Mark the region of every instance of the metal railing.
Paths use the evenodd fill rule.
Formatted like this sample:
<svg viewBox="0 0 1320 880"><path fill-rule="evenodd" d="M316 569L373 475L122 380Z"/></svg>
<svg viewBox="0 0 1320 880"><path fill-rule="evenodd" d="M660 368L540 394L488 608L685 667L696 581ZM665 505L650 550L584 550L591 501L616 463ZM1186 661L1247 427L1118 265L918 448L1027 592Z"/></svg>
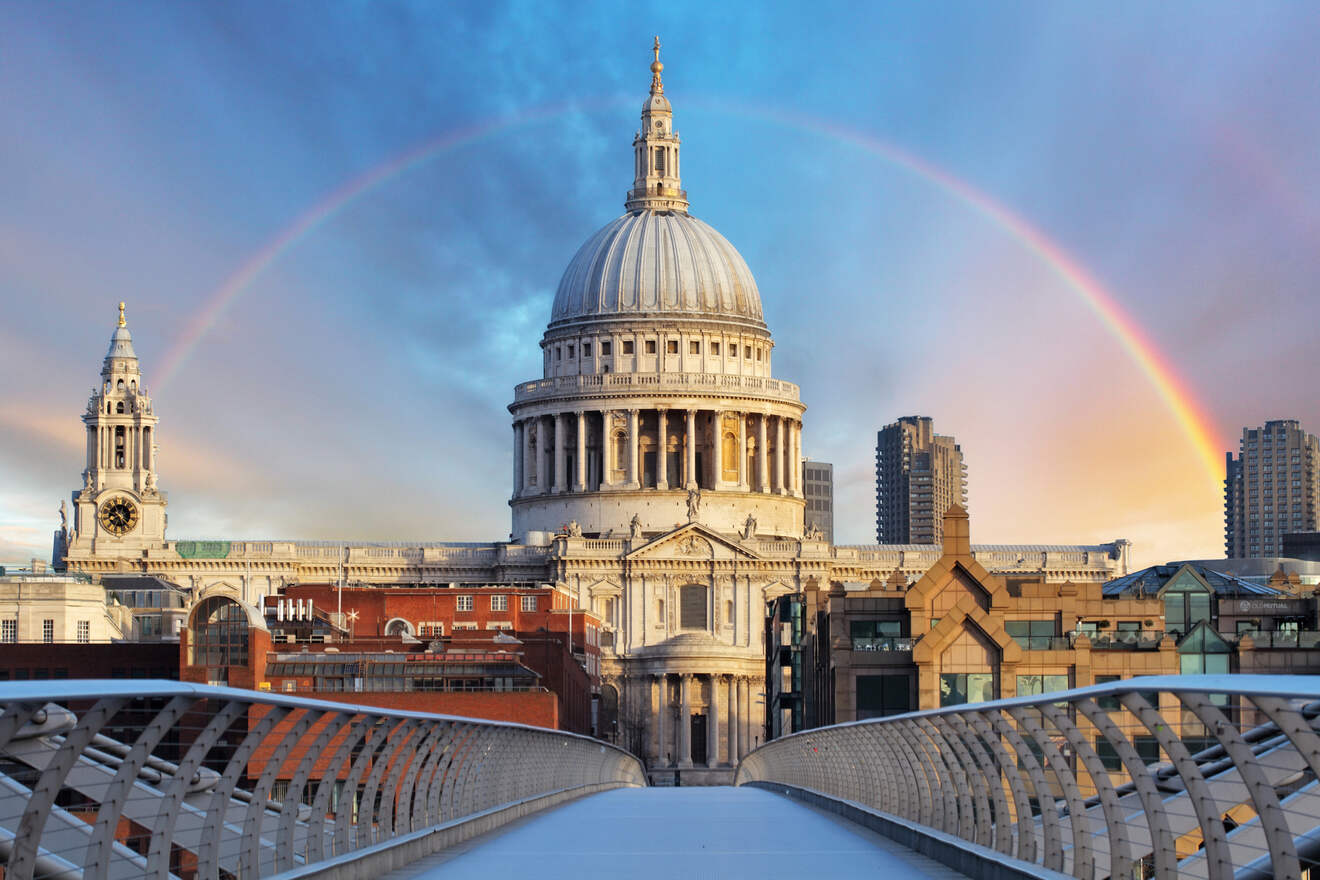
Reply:
<svg viewBox="0 0 1320 880"><path fill-rule="evenodd" d="M952 836L972 845L1077 877L1275 877L1302 878L1320 864L1320 680L1301 676L1232 675L1147 677L1038 696L956 706L805 731L766 744L742 759L735 783L794 786Z"/></svg>
<svg viewBox="0 0 1320 880"><path fill-rule="evenodd" d="M383 858L392 866L568 798L609 788L646 785L642 768L634 756L595 739L536 727L270 695L261 692L158 681L11 682L0 687L0 862L5 880L50 877L251 878L324 866L345 866L345 876L362 874L365 860Z"/></svg>

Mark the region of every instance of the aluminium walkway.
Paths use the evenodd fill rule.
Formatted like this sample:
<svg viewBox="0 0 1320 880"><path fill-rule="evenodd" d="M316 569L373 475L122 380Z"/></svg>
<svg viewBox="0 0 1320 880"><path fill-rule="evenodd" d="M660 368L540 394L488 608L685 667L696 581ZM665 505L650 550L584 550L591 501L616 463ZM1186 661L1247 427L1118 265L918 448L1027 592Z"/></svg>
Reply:
<svg viewBox="0 0 1320 880"><path fill-rule="evenodd" d="M599 878L680 878L684 880L743 878L833 876L837 877L948 878L962 876L927 858L866 829L765 790L748 787L693 787L685 788L623 788L585 797L474 839L385 876L390 880L454 880L458 878L535 877L539 880Z"/></svg>

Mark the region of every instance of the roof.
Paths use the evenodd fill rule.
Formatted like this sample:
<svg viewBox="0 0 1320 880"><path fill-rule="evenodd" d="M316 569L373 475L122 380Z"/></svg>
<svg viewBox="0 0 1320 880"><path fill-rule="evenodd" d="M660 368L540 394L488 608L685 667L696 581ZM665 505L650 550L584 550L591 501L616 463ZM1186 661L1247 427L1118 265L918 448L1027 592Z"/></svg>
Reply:
<svg viewBox="0 0 1320 880"><path fill-rule="evenodd" d="M656 314L742 321L764 327L760 297L750 269L735 248L711 226L684 212L640 210L622 215L592 235L571 260L560 281L552 308L551 323L597 318L604 319Z"/></svg>
<svg viewBox="0 0 1320 880"><path fill-rule="evenodd" d="M1217 572L1202 564L1187 562L1177 562L1152 566L1110 581L1103 585L1102 593L1105 598L1132 597L1155 597L1164 586L1185 566L1196 572L1219 598L1240 598L1256 596L1288 596L1289 594L1271 587Z"/></svg>

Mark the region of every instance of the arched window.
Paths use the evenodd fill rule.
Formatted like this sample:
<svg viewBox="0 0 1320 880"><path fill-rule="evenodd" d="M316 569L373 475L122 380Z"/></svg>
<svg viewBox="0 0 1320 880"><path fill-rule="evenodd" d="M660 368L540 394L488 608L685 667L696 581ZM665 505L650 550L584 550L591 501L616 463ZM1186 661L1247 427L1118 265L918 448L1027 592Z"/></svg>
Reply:
<svg viewBox="0 0 1320 880"><path fill-rule="evenodd" d="M385 630L386 637L412 637L415 635L413 625L408 621L401 618L394 618L386 623Z"/></svg>
<svg viewBox="0 0 1320 880"><path fill-rule="evenodd" d="M125 429L122 425L115 428L114 441L114 467L120 469L124 468L126 464Z"/></svg>
<svg viewBox="0 0 1320 880"><path fill-rule="evenodd" d="M123 414L125 411L125 403L121 401L116 403L115 408L115 412L118 414Z"/></svg>
<svg viewBox="0 0 1320 880"><path fill-rule="evenodd" d="M708 625L707 606L707 589L704 585L684 585L680 589L680 626L684 629L706 629Z"/></svg>
<svg viewBox="0 0 1320 880"><path fill-rule="evenodd" d="M137 384L135 379L130 382L130 388L135 394L137 390Z"/></svg>
<svg viewBox="0 0 1320 880"><path fill-rule="evenodd" d="M247 666L249 661L249 621L243 608L235 600L222 596L213 596L199 604L192 614L192 639L191 652L193 665L212 667ZM225 680L228 676L208 676L209 680Z"/></svg>
<svg viewBox="0 0 1320 880"><path fill-rule="evenodd" d="M117 392L123 392L125 388L125 384L123 378L117 380L116 389Z"/></svg>

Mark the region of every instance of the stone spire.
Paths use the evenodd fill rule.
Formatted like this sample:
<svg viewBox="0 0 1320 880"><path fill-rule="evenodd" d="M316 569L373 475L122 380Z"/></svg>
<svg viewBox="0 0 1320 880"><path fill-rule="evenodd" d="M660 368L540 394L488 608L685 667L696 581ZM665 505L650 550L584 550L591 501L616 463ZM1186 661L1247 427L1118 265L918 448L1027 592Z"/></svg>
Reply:
<svg viewBox="0 0 1320 880"><path fill-rule="evenodd" d="M634 137L635 171L634 183L624 207L631 212L646 210L657 211L687 211L688 203L685 192L681 187L679 157L680 140L672 125L672 108L664 93L661 75L664 65L659 59L660 41L657 35L652 48L654 59L650 67L652 74L650 93L641 112L641 129Z"/></svg>

